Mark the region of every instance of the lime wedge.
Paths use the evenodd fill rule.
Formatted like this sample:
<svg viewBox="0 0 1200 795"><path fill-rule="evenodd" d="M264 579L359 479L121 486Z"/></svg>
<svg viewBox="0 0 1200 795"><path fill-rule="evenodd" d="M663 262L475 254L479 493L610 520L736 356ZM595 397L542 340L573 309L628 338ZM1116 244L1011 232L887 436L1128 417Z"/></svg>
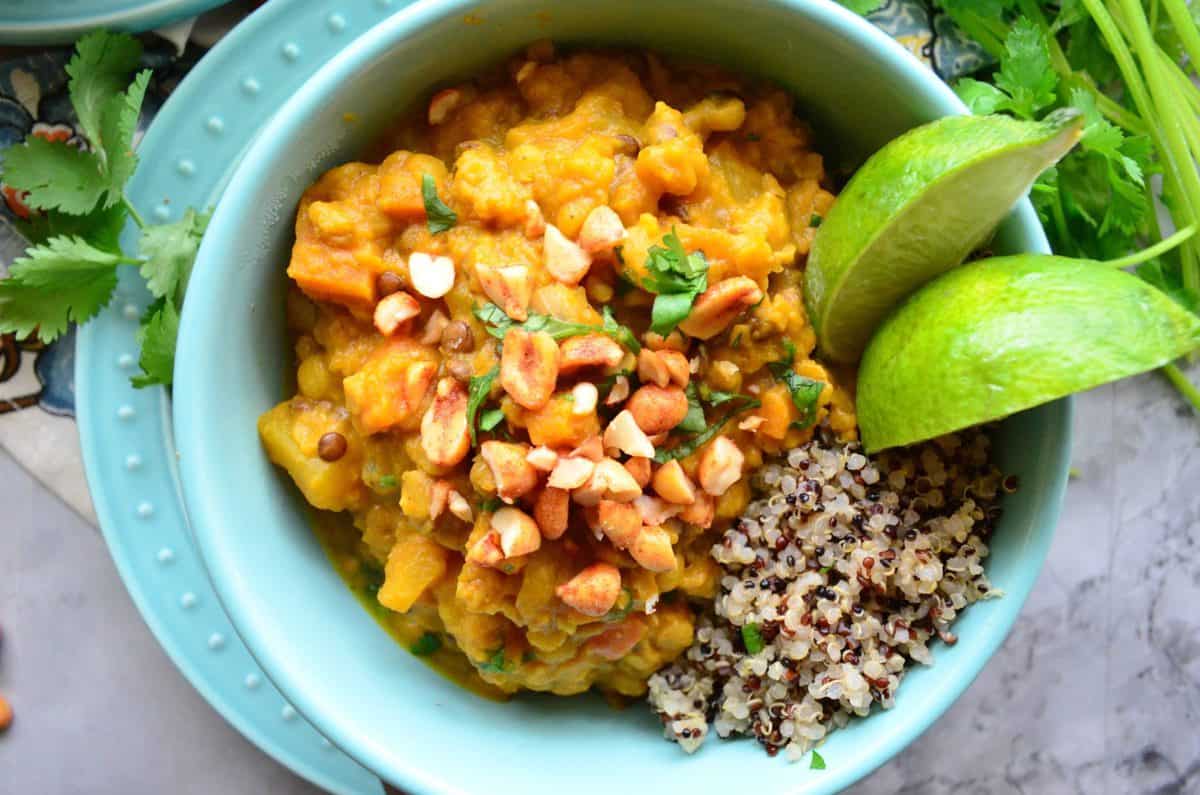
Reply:
<svg viewBox="0 0 1200 795"><path fill-rule="evenodd" d="M884 321L867 346L859 369L857 408L862 440L868 451L909 444L991 420L1101 384L1156 368L1200 347L1200 320L1143 280L1102 263L1043 255L1023 255L975 261L944 275L917 291Z"/></svg>
<svg viewBox="0 0 1200 795"><path fill-rule="evenodd" d="M822 351L831 361L855 362L876 327L895 304L930 279L954 267L983 242L1041 172L1059 160L1081 138L1083 119L1077 111L1065 108L1036 123L999 116L950 116L911 130L877 151L855 174L832 207L816 235L806 269L806 304Z"/></svg>

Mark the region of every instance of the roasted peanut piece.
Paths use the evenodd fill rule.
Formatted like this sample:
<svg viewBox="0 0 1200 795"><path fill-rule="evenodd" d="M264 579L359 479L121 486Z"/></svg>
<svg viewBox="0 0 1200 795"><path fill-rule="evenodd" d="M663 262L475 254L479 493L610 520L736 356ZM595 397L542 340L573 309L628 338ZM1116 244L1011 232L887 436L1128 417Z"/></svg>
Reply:
<svg viewBox="0 0 1200 795"><path fill-rule="evenodd" d="M519 508L502 507L491 516L490 526L499 536L499 545L505 558L511 558L529 554L540 548L541 542L541 535L535 520Z"/></svg>
<svg viewBox="0 0 1200 795"><path fill-rule="evenodd" d="M639 388L629 399L625 408L633 417L637 425L647 434L656 434L668 431L677 426L686 416L689 408L688 399L683 389L674 386L667 388L649 384Z"/></svg>
<svg viewBox="0 0 1200 795"><path fill-rule="evenodd" d="M390 294L379 301L375 309L373 319L376 329L384 336L391 336L406 322L420 315L420 305L410 294L401 291Z"/></svg>
<svg viewBox="0 0 1200 795"><path fill-rule="evenodd" d="M593 475L593 480L597 480L603 484L604 488L603 497L620 502L630 502L642 493L641 488L633 477L620 463L613 459L607 458L596 464L596 470Z"/></svg>
<svg viewBox="0 0 1200 795"><path fill-rule="evenodd" d="M665 388L670 383L671 377L665 363L658 353L647 348L643 348L638 355L637 364L637 371L639 379L645 384L652 384Z"/></svg>
<svg viewBox="0 0 1200 795"><path fill-rule="evenodd" d="M701 453L697 469L697 477L704 491L716 497L723 495L729 488L741 478L744 455L734 442L726 436L722 435L716 437Z"/></svg>
<svg viewBox="0 0 1200 795"><path fill-rule="evenodd" d="M495 531L490 531L481 537L467 550L465 561L488 567L498 567L504 559L504 555L500 545L499 534Z"/></svg>
<svg viewBox="0 0 1200 795"><path fill-rule="evenodd" d="M453 261L447 256L432 256L423 252L414 252L408 259L410 278L413 288L423 296L433 299L443 298L453 286L456 278L456 269Z"/></svg>
<svg viewBox="0 0 1200 795"><path fill-rule="evenodd" d="M544 217L537 203L534 200L530 199L525 202L525 214L524 233L526 237L532 240L542 236L546 230L546 225Z"/></svg>
<svg viewBox="0 0 1200 795"><path fill-rule="evenodd" d="M600 436L594 436L588 438L573 451L570 456L586 458L594 462L600 462L604 457L604 446Z"/></svg>
<svg viewBox="0 0 1200 795"><path fill-rule="evenodd" d="M620 571L616 567L606 563L596 563L586 568L570 580L556 588L556 594L563 603L583 614L592 617L601 617L612 609L620 595L621 583Z"/></svg>
<svg viewBox="0 0 1200 795"><path fill-rule="evenodd" d="M682 353L672 350L662 350L657 353L669 373L671 383L682 389L687 387L691 376L690 362Z"/></svg>
<svg viewBox="0 0 1200 795"><path fill-rule="evenodd" d="M663 528L659 527L645 526L629 548L629 553L640 566L654 572L664 572L673 570L676 565L676 560L669 536Z"/></svg>
<svg viewBox="0 0 1200 795"><path fill-rule="evenodd" d="M612 544L621 550L631 546L642 529L642 522L639 512L633 503L601 499L596 507L596 529L609 539Z"/></svg>
<svg viewBox="0 0 1200 795"><path fill-rule="evenodd" d="M679 505L692 505L696 500L696 489L693 483L677 460L671 460L659 467L653 476L652 483L654 491L666 501Z"/></svg>
<svg viewBox="0 0 1200 795"><path fill-rule="evenodd" d="M739 422L737 427L741 430L749 431L753 432L758 430L766 421L766 417L759 415L755 415L745 418Z"/></svg>
<svg viewBox="0 0 1200 795"><path fill-rule="evenodd" d="M564 339L559 347L560 353L559 375L570 375L584 369L594 368L607 370L618 366L624 357L624 352L619 344L608 336L596 332Z"/></svg>
<svg viewBox="0 0 1200 795"><path fill-rule="evenodd" d="M550 540L558 539L564 534L568 526L569 512L569 492L563 489L547 486L538 495L534 504L534 518L543 537Z"/></svg>
<svg viewBox="0 0 1200 795"><path fill-rule="evenodd" d="M510 502L532 491L538 484L538 473L526 460L528 445L491 440L483 443L480 449L480 455L490 470L495 486L497 495L506 502Z"/></svg>
<svg viewBox="0 0 1200 795"><path fill-rule="evenodd" d="M433 465L440 467L451 467L462 461L470 450L470 435L467 418L468 406L468 393L460 382L450 377L444 377L438 382L433 399L423 417L421 425L421 445L426 456Z"/></svg>
<svg viewBox="0 0 1200 795"><path fill-rule="evenodd" d="M594 384L587 382L581 382L572 388L571 394L573 399L572 414L580 416L594 413L598 402L598 389Z"/></svg>
<svg viewBox="0 0 1200 795"><path fill-rule="evenodd" d="M446 328L449 323L447 316L439 309L434 311L429 317L426 322L420 338L421 343L427 345L435 345L439 343Z"/></svg>
<svg viewBox="0 0 1200 795"><path fill-rule="evenodd" d="M637 498L633 504L637 510L643 524L650 526L658 526L677 515L683 510L683 506L669 503L657 497L642 495Z"/></svg>
<svg viewBox="0 0 1200 795"><path fill-rule="evenodd" d="M646 457L632 457L623 463L626 469L634 478L638 485L644 489L651 482L651 477L652 463L650 458Z"/></svg>
<svg viewBox="0 0 1200 795"><path fill-rule="evenodd" d="M697 298L689 314L679 325L679 329L689 336L704 340L710 339L726 329L739 314L758 303L763 297L762 291L751 278L743 276L734 276L711 286Z"/></svg>
<svg viewBox="0 0 1200 795"><path fill-rule="evenodd" d="M556 489L571 490L581 487L591 479L595 469L595 462L583 457L559 457L548 480L548 484Z"/></svg>
<svg viewBox="0 0 1200 795"><path fill-rule="evenodd" d="M439 91L433 95L428 106L427 117L428 123L432 126L436 126L445 122L448 117L461 103L463 99L463 92L455 87Z"/></svg>
<svg viewBox="0 0 1200 795"><path fill-rule="evenodd" d="M457 518L464 522L469 523L473 522L474 518L474 514L470 505L464 496L456 490L452 489L449 493L448 498L448 505L450 513Z"/></svg>
<svg viewBox="0 0 1200 795"><path fill-rule="evenodd" d="M615 448L631 456L650 458L654 456L655 450L646 434L639 425L630 410L626 409L617 414L604 432L603 443L606 448Z"/></svg>
<svg viewBox="0 0 1200 795"><path fill-rule="evenodd" d="M628 398L630 391L630 386L628 378L622 375L615 378L614 383L608 395L605 400L605 405L610 406L618 405L623 402Z"/></svg>
<svg viewBox="0 0 1200 795"><path fill-rule="evenodd" d="M551 472L555 467L559 459L558 454L551 448L544 446L540 446L533 449L527 454L526 459L534 468L542 472Z"/></svg>
<svg viewBox="0 0 1200 795"><path fill-rule="evenodd" d="M715 501L713 497L703 492L697 492L695 500L691 505L685 506L678 516L679 519L688 524L705 529L710 527L715 517Z"/></svg>
<svg viewBox="0 0 1200 795"><path fill-rule="evenodd" d="M532 295L532 282L528 267L524 265L514 265L497 267L477 262L475 269L481 287L487 296L511 318L519 322L523 322L528 319L528 308Z"/></svg>
<svg viewBox="0 0 1200 795"><path fill-rule="evenodd" d="M559 347L550 335L544 332L530 333L518 327L508 329L503 342L499 380L501 385L517 404L527 409L536 411L545 406L553 394L559 370Z"/></svg>
<svg viewBox="0 0 1200 795"><path fill-rule="evenodd" d="M620 218L614 210L607 206L601 205L593 209L586 218L580 230L578 241L580 247L589 254L596 254L603 251L610 251L624 240L626 231Z"/></svg>
<svg viewBox="0 0 1200 795"><path fill-rule="evenodd" d="M653 351L660 352L666 350L672 350L686 354L689 342L678 329L672 331L665 337L653 331L647 331L643 336L644 345Z"/></svg>
<svg viewBox="0 0 1200 795"><path fill-rule="evenodd" d="M545 229L543 241L545 267L552 277L565 284L576 285L583 279L591 265L591 256L575 243L569 240L553 224L548 224Z"/></svg>
<svg viewBox="0 0 1200 795"><path fill-rule="evenodd" d="M451 489L451 484L445 480L438 480L433 482L430 488L429 499L429 516L430 520L436 520L445 510L447 506Z"/></svg>

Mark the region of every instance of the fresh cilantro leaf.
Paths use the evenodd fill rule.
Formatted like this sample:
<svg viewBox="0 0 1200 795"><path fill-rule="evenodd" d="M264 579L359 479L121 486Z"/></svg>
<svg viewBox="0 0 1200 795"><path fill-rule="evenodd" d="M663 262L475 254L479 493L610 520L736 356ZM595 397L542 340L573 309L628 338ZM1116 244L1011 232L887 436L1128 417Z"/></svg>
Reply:
<svg viewBox="0 0 1200 795"><path fill-rule="evenodd" d="M656 452L654 459L656 463L663 464L671 460L686 458L702 447L721 432L726 424L736 416L748 410L757 408L762 404L759 400L742 396L740 400L730 401L730 409L724 418L708 425L704 431L685 440L673 448L667 449L661 449Z"/></svg>
<svg viewBox="0 0 1200 795"><path fill-rule="evenodd" d="M137 67L142 55L142 45L137 39L127 34L99 30L88 34L77 41L75 53L65 69L69 77L69 90L71 102L85 137L96 147L102 138L102 118L111 99L122 92L128 83L128 76Z"/></svg>
<svg viewBox="0 0 1200 795"><path fill-rule="evenodd" d="M92 317L109 302L117 281L116 266L125 261L120 255L98 249L78 237L55 237L43 244L28 249L24 256L13 262L7 279L0 281L0 332L12 332L23 339L36 331L41 341L50 342L65 332L69 322L83 323Z"/></svg>
<svg viewBox="0 0 1200 795"><path fill-rule="evenodd" d="M385 474L378 479L378 485L384 489L394 489L398 485L398 481L395 475L389 474Z"/></svg>
<svg viewBox="0 0 1200 795"><path fill-rule="evenodd" d="M500 509L504 504L500 498L496 497L492 497L481 502L479 507L481 513L493 513Z"/></svg>
<svg viewBox="0 0 1200 795"><path fill-rule="evenodd" d="M674 229L663 238L664 246L652 246L648 251L645 266L649 275L644 282L644 287L657 295L652 308L650 331L666 336L687 317L697 296L707 289L708 262L702 252L687 253Z"/></svg>
<svg viewBox="0 0 1200 795"><path fill-rule="evenodd" d="M442 647L442 642L440 638L437 634L430 632L425 632L410 648L411 653L417 656L430 656Z"/></svg>
<svg viewBox="0 0 1200 795"><path fill-rule="evenodd" d="M541 331L548 334L558 341L571 337L597 332L605 334L635 353L639 352L641 347L631 330L617 322L607 306L603 313L603 323L599 326L563 321L551 316L534 312L530 313L526 321L522 323L515 322L497 306L491 302L474 307L473 313L485 326L487 333L502 341L510 328L519 327L531 333Z"/></svg>
<svg viewBox="0 0 1200 795"><path fill-rule="evenodd" d="M787 353L785 359L768 365L774 377L786 385L791 393L793 403L799 412L799 417L793 424L801 428L808 428L816 422L818 401L825 386L823 382L808 378L797 373L792 369L795 357L795 347L787 340L785 347Z"/></svg>
<svg viewBox="0 0 1200 795"><path fill-rule="evenodd" d="M28 219L17 219L17 229L28 242L35 245L47 242L50 238L63 236L70 237L82 237L98 249L116 254L121 254L119 238L127 220L127 212L124 207L115 206L108 208L98 208L85 215L73 215L51 210L32 213Z"/></svg>
<svg viewBox="0 0 1200 795"><path fill-rule="evenodd" d="M1008 99L1000 106L1023 118L1030 119L1036 118L1037 112L1055 103L1058 77L1051 65L1049 51L1044 35L1034 22L1025 17L1020 17L1013 25L1005 41L1005 55L995 79L996 86L1008 95Z"/></svg>
<svg viewBox="0 0 1200 795"><path fill-rule="evenodd" d="M753 655L759 653L765 646L761 631L757 623L748 623L741 626L741 634L747 653Z"/></svg>
<svg viewBox="0 0 1200 795"><path fill-rule="evenodd" d="M505 417L504 412L498 408L485 411L480 415L479 424L480 429L486 431L492 431Z"/></svg>
<svg viewBox="0 0 1200 795"><path fill-rule="evenodd" d="M493 384L498 377L500 369L498 365L482 376L475 376L470 379L468 386L468 397L467 420L473 444L477 444L476 417L484 401L489 397Z"/></svg>
<svg viewBox="0 0 1200 795"><path fill-rule="evenodd" d="M953 86L955 92L973 114L980 115L992 114L1005 105L1008 98L1006 94L991 84L967 77L959 80Z"/></svg>
<svg viewBox="0 0 1200 795"><path fill-rule="evenodd" d="M156 385L170 386L172 382L179 323L179 312L173 300L161 298L147 309L137 334L137 339L141 350L139 362L142 372L131 378L131 384L138 389Z"/></svg>
<svg viewBox="0 0 1200 795"><path fill-rule="evenodd" d="M101 171L101 164L95 155L64 142L47 140L31 135L24 144L12 146L4 153L3 178L8 187L27 192L24 202L35 209L51 209L74 215L85 215L93 211L107 190L107 183Z"/></svg>
<svg viewBox="0 0 1200 795"><path fill-rule="evenodd" d="M140 266L140 272L152 294L158 297L182 298L182 288L186 283L210 215L197 213L189 208L181 219L169 224L148 226L142 232L138 249L145 259Z"/></svg>
<svg viewBox="0 0 1200 795"><path fill-rule="evenodd" d="M505 672L507 662L505 656L505 647L501 647L492 654L488 660L478 665L479 670L488 672L501 673Z"/></svg>
<svg viewBox="0 0 1200 795"><path fill-rule="evenodd" d="M612 609L603 616L603 620L608 623L618 622L622 620L633 610L634 600L633 592L628 587L622 587L621 592L616 603Z"/></svg>
<svg viewBox="0 0 1200 795"><path fill-rule="evenodd" d="M689 433L701 433L706 429L707 425L704 412L696 386L694 382L689 382L685 390L688 402L688 411L684 418L674 429Z"/></svg>
<svg viewBox="0 0 1200 795"><path fill-rule="evenodd" d="M422 195L427 218L427 226L430 233L436 234L453 228L457 222L457 214L439 198L435 180L430 174L426 173L422 175Z"/></svg>
<svg viewBox="0 0 1200 795"><path fill-rule="evenodd" d="M809 225L813 228L818 228L822 226L823 220L823 216L814 212L810 217Z"/></svg>
<svg viewBox="0 0 1200 795"><path fill-rule="evenodd" d="M92 146L103 153L103 161L108 177L108 182L105 206L112 206L122 201L125 184L132 175L137 165L137 156L132 148L142 105L151 75L150 70L143 70L137 74L127 90L112 97L106 102L101 115L99 138L91 138Z"/></svg>
<svg viewBox="0 0 1200 795"><path fill-rule="evenodd" d="M817 770L826 770L826 763L822 756L814 749L811 753L810 769Z"/></svg>

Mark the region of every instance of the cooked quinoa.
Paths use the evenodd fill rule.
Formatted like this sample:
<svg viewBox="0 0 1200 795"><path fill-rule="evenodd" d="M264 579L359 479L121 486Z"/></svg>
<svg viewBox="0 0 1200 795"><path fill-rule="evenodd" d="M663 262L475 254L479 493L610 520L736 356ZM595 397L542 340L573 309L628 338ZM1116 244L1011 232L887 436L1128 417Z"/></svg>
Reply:
<svg viewBox="0 0 1200 795"><path fill-rule="evenodd" d="M949 645L957 640L949 628L960 610L978 600L995 596L983 569L987 541L999 515L998 496L1016 486L989 463L989 439L982 430L972 430L868 459L855 443L837 443L827 432L762 468L752 481L757 498L711 552L725 571L712 614L700 617L693 644L682 658L650 679L649 699L664 724L665 735L691 753L702 744L712 723L720 737L751 733L773 755L783 748L795 759L854 716L866 716L874 704L891 708L908 662L933 663L929 643L935 635Z"/></svg>

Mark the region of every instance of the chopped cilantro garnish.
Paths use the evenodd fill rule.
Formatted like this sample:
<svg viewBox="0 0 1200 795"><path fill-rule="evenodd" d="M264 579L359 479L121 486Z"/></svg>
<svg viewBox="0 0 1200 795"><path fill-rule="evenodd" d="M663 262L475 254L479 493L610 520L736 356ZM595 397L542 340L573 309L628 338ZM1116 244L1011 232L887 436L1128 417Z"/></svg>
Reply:
<svg viewBox="0 0 1200 795"><path fill-rule="evenodd" d="M823 222L823 218L820 214L814 213L810 217L809 225L813 228L819 228Z"/></svg>
<svg viewBox="0 0 1200 795"><path fill-rule="evenodd" d="M818 401L825 386L824 382L811 379L794 372L793 367L796 351L790 340L784 340L786 354L784 359L769 364L768 366L775 378L787 386L791 394L793 403L799 412L799 417L793 424L801 428L808 428L816 422Z"/></svg>
<svg viewBox="0 0 1200 795"><path fill-rule="evenodd" d="M488 398L493 384L500 374L498 364L485 374L481 376L475 376L470 379L468 386L468 397L467 420L473 445L477 442L476 417L484 401Z"/></svg>
<svg viewBox="0 0 1200 795"><path fill-rule="evenodd" d="M815 749L811 753L810 769L817 770L826 770L826 765L825 761L823 758Z"/></svg>
<svg viewBox="0 0 1200 795"><path fill-rule="evenodd" d="M503 502L499 497L493 497L483 501L480 505L480 511L484 513L494 513L505 504Z"/></svg>
<svg viewBox="0 0 1200 795"><path fill-rule="evenodd" d="M697 388L694 382L690 382L685 390L688 401L688 410L683 420L676 426L676 430L691 433L701 433L706 429L707 425L703 408Z"/></svg>
<svg viewBox="0 0 1200 795"><path fill-rule="evenodd" d="M704 431L692 437L669 449L661 449L656 452L654 459L656 463L662 464L675 459L686 458L702 447L719 434L727 423L737 415L743 412L761 406L761 401L740 394L728 401L730 409L724 418L707 425Z"/></svg>
<svg viewBox="0 0 1200 795"><path fill-rule="evenodd" d="M504 673L507 663L505 656L505 651L504 647L499 647L491 656L488 660L478 665L479 670L483 671L499 673Z"/></svg>
<svg viewBox="0 0 1200 795"><path fill-rule="evenodd" d="M453 228L457 222L457 214L439 198L435 179L430 174L426 173L422 175L422 194L427 220L427 227L430 233L437 234Z"/></svg>
<svg viewBox="0 0 1200 795"><path fill-rule="evenodd" d="M475 315L485 326L487 333L496 338L502 340L510 328L519 327L531 333L541 331L560 341L567 338L597 332L607 335L635 354L640 352L641 347L632 331L628 328L619 324L607 306L603 309L603 320L600 326L595 325L562 321L548 315L532 312L524 323L515 322L497 305L489 302L475 307L473 311Z"/></svg>
<svg viewBox="0 0 1200 795"><path fill-rule="evenodd" d="M440 649L442 645L442 641L437 634L430 632L426 632L410 647L410 651L415 655L420 656L427 656L431 655Z"/></svg>
<svg viewBox="0 0 1200 795"><path fill-rule="evenodd" d="M761 652L765 645L758 623L749 623L742 625L741 630L742 638L747 652L752 655Z"/></svg>
<svg viewBox="0 0 1200 795"><path fill-rule="evenodd" d="M498 408L486 410L480 415L479 424L480 429L486 431L492 431L504 418L504 412Z"/></svg>
<svg viewBox="0 0 1200 795"><path fill-rule="evenodd" d="M379 486L384 489L394 489L398 483L397 479L394 475L388 474L380 477L378 481Z"/></svg>
<svg viewBox="0 0 1200 795"><path fill-rule="evenodd" d="M648 251L645 266L650 276L644 280L644 288L656 294L651 314L651 331L666 336L687 317L697 296L707 288L708 264L703 253L698 251L690 253L685 251L674 229L663 238L664 246L652 246Z"/></svg>

